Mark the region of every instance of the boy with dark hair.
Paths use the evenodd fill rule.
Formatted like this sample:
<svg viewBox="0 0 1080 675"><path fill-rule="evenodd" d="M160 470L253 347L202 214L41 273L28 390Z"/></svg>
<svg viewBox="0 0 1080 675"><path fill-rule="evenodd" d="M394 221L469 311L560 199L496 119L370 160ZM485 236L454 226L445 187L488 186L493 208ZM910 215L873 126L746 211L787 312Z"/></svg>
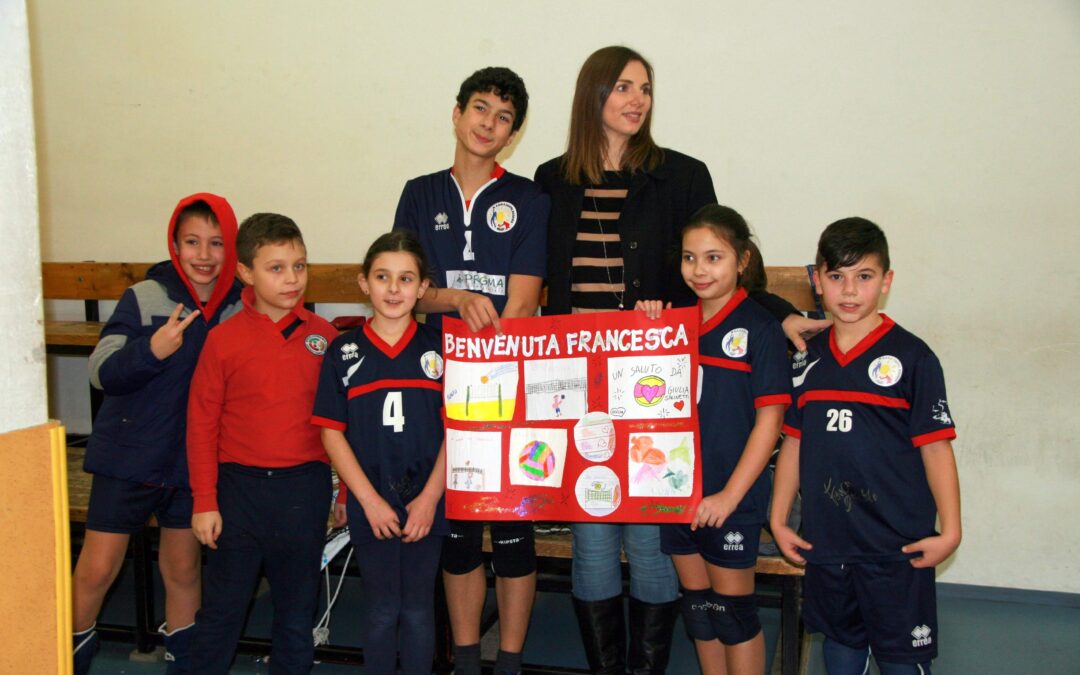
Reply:
<svg viewBox="0 0 1080 675"><path fill-rule="evenodd" d="M847 218L829 225L819 240L815 281L835 325L808 342L808 350L795 355L794 399L784 426L787 435L778 458L770 522L777 543L786 557L806 565L803 614L808 628L825 633L824 656L830 675L864 672L872 652L883 675L930 672L929 663L937 654L937 625L934 568L953 553L961 541L959 481L950 440L956 437L939 360L925 343L876 310L893 279L885 235L876 224L861 218ZM786 525L790 509L801 484L804 539ZM940 516L941 534L935 532L935 516Z"/></svg>
<svg viewBox="0 0 1080 675"><path fill-rule="evenodd" d="M242 293L243 311L210 335L194 375L188 417L188 457L194 503L193 530L199 541L209 547L203 608L198 613L192 650L193 671L204 675L228 672L261 567L272 588L273 612L271 673L308 673L313 665L313 631L326 520L331 498L330 463L322 445L319 428L309 424L323 355L335 331L326 321L302 307L307 280L306 250L300 230L289 217L263 212L250 217L241 225L237 240L238 272L248 286Z"/></svg>
<svg viewBox="0 0 1080 675"><path fill-rule="evenodd" d="M236 219L226 199L204 192L182 199L171 214L167 238L171 260L151 266L146 278L124 292L89 360L91 384L106 393L87 446L84 469L94 475L84 542L73 576L72 598L75 674L87 673L98 644L94 624L106 593L120 571L131 535L142 530L152 513L161 527L159 565L166 592L164 635L169 674L187 671L191 627L200 602L200 548L191 531L192 496L189 489L183 433L191 378L208 331L240 309L240 284L234 283Z"/></svg>
<svg viewBox="0 0 1080 675"><path fill-rule="evenodd" d="M457 140L452 168L408 181L401 195L393 229L407 229L418 235L432 268L433 284L418 305L418 310L428 315L428 323L440 326L442 312L460 316L474 331L493 324L499 330L499 318L535 315L546 268L546 232L550 201L531 180L509 173L495 161L499 152L511 144L526 118L528 96L522 79L506 67L490 67L476 71L462 83L451 115ZM500 618L500 649L495 669L498 674L518 672L535 591L535 546L532 522L492 522L493 561ZM454 638L456 671L468 675L480 673L479 627L487 588L481 554L483 523L476 521L451 521L451 534L446 539L443 554L444 581Z"/></svg>

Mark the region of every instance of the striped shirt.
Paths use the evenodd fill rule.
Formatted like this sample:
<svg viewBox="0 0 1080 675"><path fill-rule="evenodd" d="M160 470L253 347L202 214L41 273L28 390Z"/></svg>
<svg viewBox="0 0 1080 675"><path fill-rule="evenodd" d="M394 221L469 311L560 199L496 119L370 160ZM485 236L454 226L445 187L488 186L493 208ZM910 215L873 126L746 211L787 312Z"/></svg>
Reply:
<svg viewBox="0 0 1080 675"><path fill-rule="evenodd" d="M623 260L618 226L620 214L628 193L629 179L626 174L605 170L604 181L601 185L586 187L573 250L571 277L571 304L573 313L620 310L625 290Z"/></svg>

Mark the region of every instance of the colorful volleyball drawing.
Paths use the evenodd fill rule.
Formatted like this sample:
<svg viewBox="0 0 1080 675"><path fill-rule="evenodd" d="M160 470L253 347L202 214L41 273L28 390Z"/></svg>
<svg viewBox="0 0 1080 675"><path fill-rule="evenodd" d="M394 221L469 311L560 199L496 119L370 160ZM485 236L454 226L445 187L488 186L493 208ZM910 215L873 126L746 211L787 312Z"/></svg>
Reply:
<svg viewBox="0 0 1080 675"><path fill-rule="evenodd" d="M519 455L519 467L522 473L528 478L535 481L541 481L552 475L556 467L556 454L546 442L535 440L526 444Z"/></svg>
<svg viewBox="0 0 1080 675"><path fill-rule="evenodd" d="M634 399L640 406L650 407L654 406L662 402L666 393L667 389L665 380L655 375L646 375L638 380L634 386Z"/></svg>

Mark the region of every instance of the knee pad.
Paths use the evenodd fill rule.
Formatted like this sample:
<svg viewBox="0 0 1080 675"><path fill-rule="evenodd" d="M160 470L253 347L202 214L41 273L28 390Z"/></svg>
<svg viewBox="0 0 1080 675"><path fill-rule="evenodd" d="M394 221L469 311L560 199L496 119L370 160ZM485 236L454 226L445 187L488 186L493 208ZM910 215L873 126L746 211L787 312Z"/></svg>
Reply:
<svg viewBox="0 0 1080 675"><path fill-rule="evenodd" d="M459 521L452 521L450 525L451 532L444 538L441 560L442 569L449 574L462 575L471 572L483 563L482 548L483 523L463 523Z"/></svg>
<svg viewBox="0 0 1080 675"><path fill-rule="evenodd" d="M680 609L687 632L693 640L709 641L714 640L718 637L713 627L713 623L710 616L715 609L709 598L711 591L707 589L693 590L683 589L680 601Z"/></svg>
<svg viewBox="0 0 1080 675"><path fill-rule="evenodd" d="M742 643L755 637L762 630L757 610L756 601L754 595L734 596L723 595L710 591L709 597L710 602L720 607L710 614L714 631L718 639L725 645L734 645Z"/></svg>
<svg viewBox="0 0 1080 675"><path fill-rule="evenodd" d="M526 523L493 523L491 527L492 555L492 565L495 576L505 578L514 578L526 576L536 571L535 536L532 522Z"/></svg>

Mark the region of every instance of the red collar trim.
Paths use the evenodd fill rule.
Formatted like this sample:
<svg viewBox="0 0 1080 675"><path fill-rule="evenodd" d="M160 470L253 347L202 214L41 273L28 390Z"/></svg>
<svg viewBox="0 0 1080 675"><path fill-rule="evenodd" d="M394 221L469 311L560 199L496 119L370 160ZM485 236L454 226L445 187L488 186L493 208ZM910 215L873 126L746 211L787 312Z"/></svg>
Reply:
<svg viewBox="0 0 1080 675"><path fill-rule="evenodd" d="M410 323L406 330L401 337L394 345L390 345L383 340L373 329L370 321L366 322L363 326L364 333L372 344L390 359L396 358L405 348L411 341L417 330L417 323L414 318Z"/></svg>
<svg viewBox="0 0 1080 675"><path fill-rule="evenodd" d="M895 322L889 317L881 313L882 323L863 338L850 350L846 354L837 346L835 325L830 331L829 342L830 349L834 357L841 367L846 366L863 354L895 326Z"/></svg>
<svg viewBox="0 0 1080 675"><path fill-rule="evenodd" d="M748 297L747 291L743 287L738 287L733 295L717 313L706 322L701 325L700 335L703 335L711 330L720 324L730 315L732 311ZM703 308L701 300L698 300L699 317L702 314Z"/></svg>
<svg viewBox="0 0 1080 675"><path fill-rule="evenodd" d="M498 162L494 162L494 167L489 177L493 179L499 179L507 172ZM455 175L453 167L449 169L451 175Z"/></svg>

